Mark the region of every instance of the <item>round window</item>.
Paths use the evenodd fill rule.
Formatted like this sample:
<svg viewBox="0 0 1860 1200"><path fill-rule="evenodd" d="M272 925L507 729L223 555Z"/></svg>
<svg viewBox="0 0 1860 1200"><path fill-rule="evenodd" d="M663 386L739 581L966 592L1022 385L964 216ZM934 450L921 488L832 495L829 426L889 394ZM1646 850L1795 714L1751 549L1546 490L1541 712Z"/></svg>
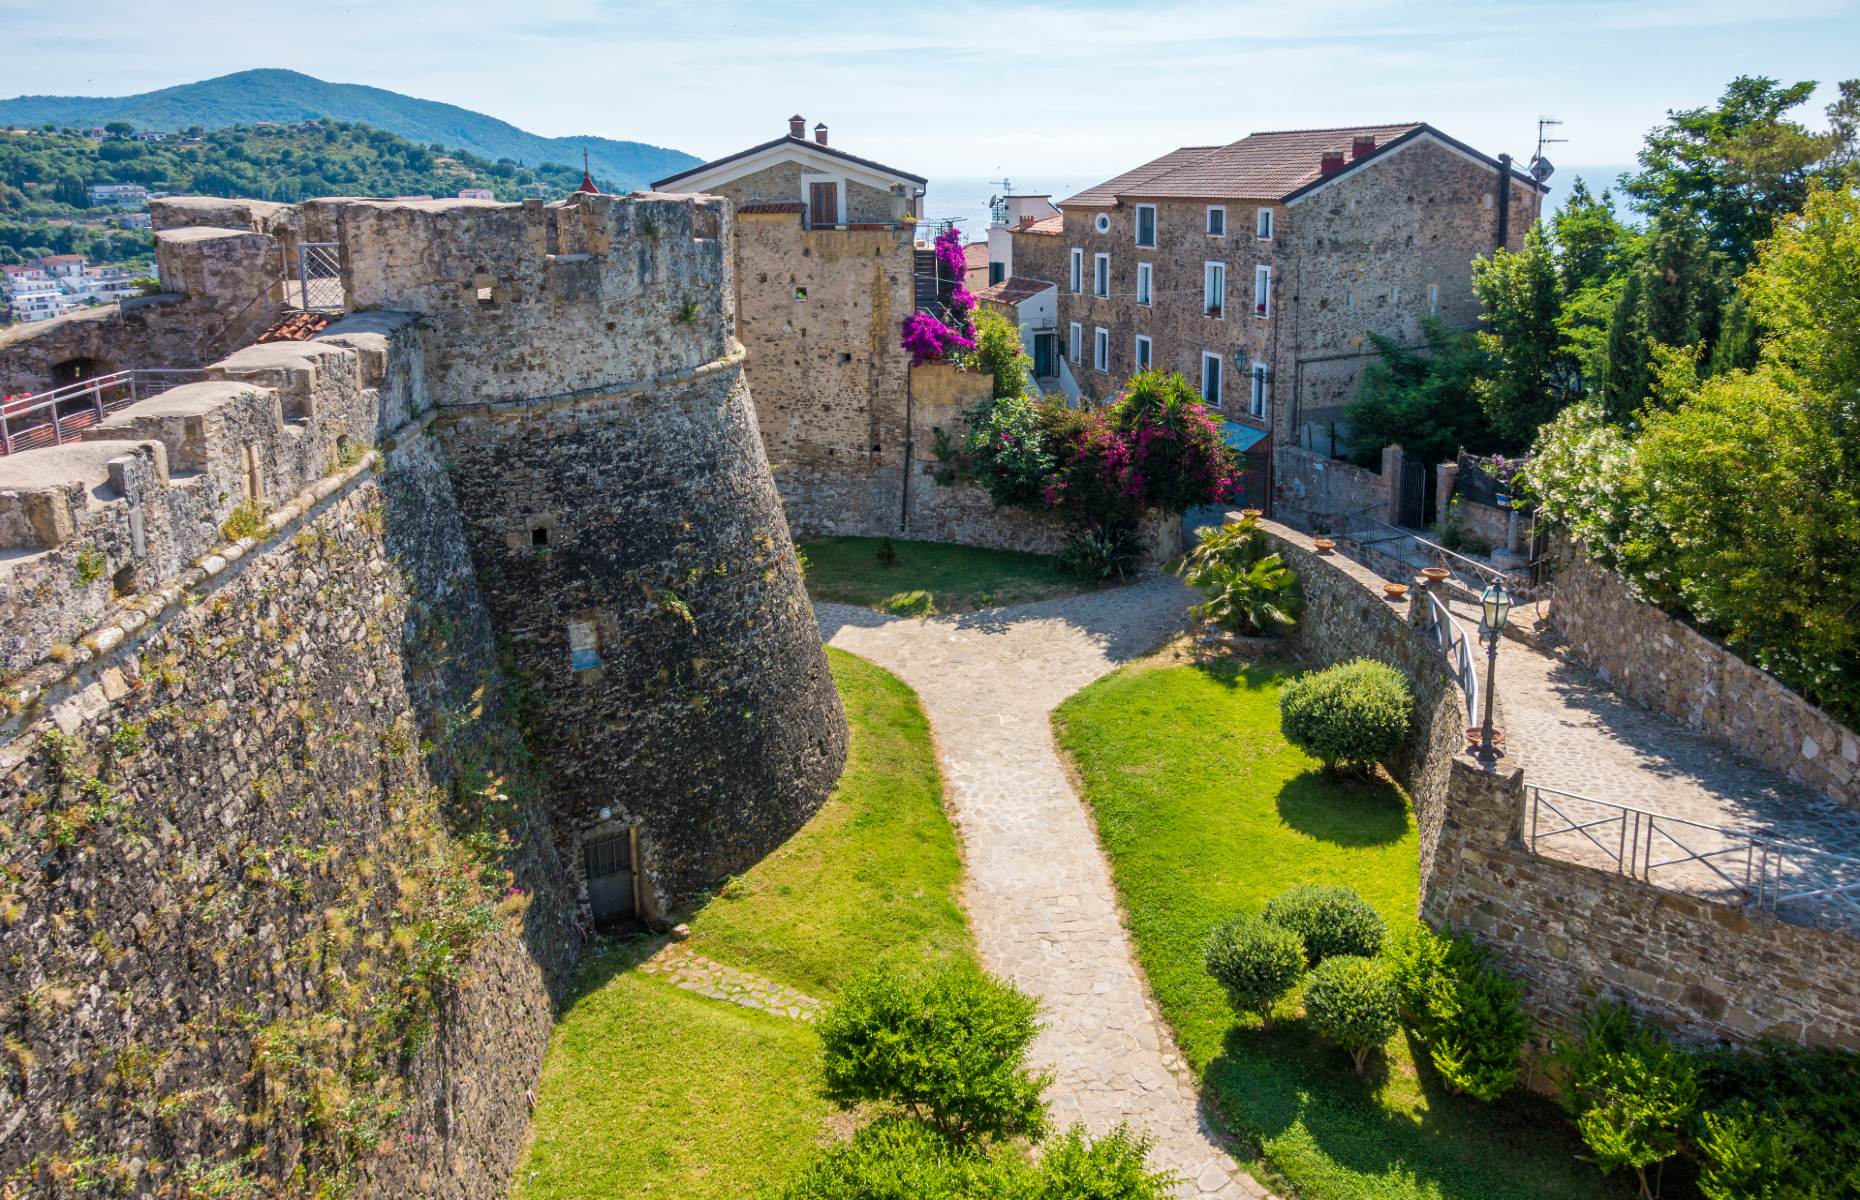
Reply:
<svg viewBox="0 0 1860 1200"><path fill-rule="evenodd" d="M1108 214L1101 214L1096 215L1095 222L1095 227L1098 233L1105 233L1109 232L1111 226L1111 222Z"/></svg>

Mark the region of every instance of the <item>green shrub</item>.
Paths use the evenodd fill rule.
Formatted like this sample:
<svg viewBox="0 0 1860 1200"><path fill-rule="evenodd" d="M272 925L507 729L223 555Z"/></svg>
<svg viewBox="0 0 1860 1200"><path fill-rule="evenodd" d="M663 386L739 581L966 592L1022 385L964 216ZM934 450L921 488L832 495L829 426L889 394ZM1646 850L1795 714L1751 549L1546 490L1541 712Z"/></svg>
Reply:
<svg viewBox="0 0 1860 1200"><path fill-rule="evenodd" d="M1643 1198L1657 1197L1659 1174L1647 1173L1680 1151L1683 1132L1695 1116L1700 1096L1698 1064L1694 1056L1671 1043L1662 1034L1641 1023L1624 1005L1611 1001L1593 1006L1583 1016L1579 1038L1565 1047L1560 1055L1565 1072L1563 1099L1585 1143L1605 1172L1624 1167L1635 1171Z"/></svg>
<svg viewBox="0 0 1860 1200"><path fill-rule="evenodd" d="M1130 578L1138 572L1142 556L1142 546L1134 530L1114 527L1101 527L1082 530L1069 535L1057 557L1060 568L1076 578L1091 582Z"/></svg>
<svg viewBox="0 0 1860 1200"><path fill-rule="evenodd" d="M1860 1195L1860 1057L1841 1051L1770 1043L1756 1053L1720 1051L1701 1056L1702 1113L1693 1136L1700 1165L1699 1191L1709 1200L1765 1200L1788 1197L1848 1197Z"/></svg>
<svg viewBox="0 0 1860 1200"><path fill-rule="evenodd" d="M1051 1078L1024 1069L1023 1055L1039 1029L1037 1001L1007 983L991 978L969 964L958 964L932 974L909 974L884 967L853 982L818 1022L824 1057L825 1095L845 1107L868 1101L889 1102L926 1121L949 1138L965 1143L980 1137L1036 1136L1046 1128L1041 1092Z"/></svg>
<svg viewBox="0 0 1860 1200"><path fill-rule="evenodd" d="M1352 890L1341 886L1301 885L1285 891L1268 902L1261 913L1264 920L1293 932L1302 942L1308 964L1313 966L1333 956L1373 957L1379 954L1387 928L1381 917Z"/></svg>
<svg viewBox="0 0 1860 1200"><path fill-rule="evenodd" d="M1288 741L1321 760L1327 769L1347 768L1364 769L1387 758L1405 742L1412 715L1413 703L1406 679L1391 667L1373 660L1361 658L1298 677L1280 692L1281 728Z"/></svg>
<svg viewBox="0 0 1860 1200"><path fill-rule="evenodd" d="M1081 1125L1074 1125L1042 1148L1031 1188L1003 1196L1003 1200L1078 1200L1162 1200L1174 1194L1175 1177L1171 1172L1150 1170L1146 1158L1154 1139L1121 1124L1103 1137L1091 1139Z"/></svg>
<svg viewBox="0 0 1860 1200"><path fill-rule="evenodd" d="M896 593L882 601L882 609L888 614L905 617L929 616L935 612L934 597L931 592L921 589Z"/></svg>
<svg viewBox="0 0 1860 1200"><path fill-rule="evenodd" d="M1223 987L1236 1011L1258 1013L1263 1026L1269 1026L1272 1006L1298 983L1306 968L1304 941L1296 932L1256 917L1245 916L1216 927L1209 936L1204 955L1207 970Z"/></svg>
<svg viewBox="0 0 1860 1200"><path fill-rule="evenodd" d="M1305 990L1306 1018L1319 1035L1351 1052L1357 1074L1363 1074L1369 1052L1382 1046L1399 1026L1396 992L1387 966L1380 960L1352 955L1338 955L1324 959L1312 972Z"/></svg>
<svg viewBox="0 0 1860 1200"><path fill-rule="evenodd" d="M1302 601L1298 579L1271 550L1254 517L1202 530L1196 547L1183 560L1177 572L1192 586L1203 592L1206 598L1190 610L1199 619L1210 620L1233 632L1251 635L1277 632L1295 623Z"/></svg>
<svg viewBox="0 0 1860 1200"><path fill-rule="evenodd" d="M1522 983L1493 965L1483 949L1464 937L1437 934L1418 925L1392 939L1386 955L1402 1018L1427 1046L1433 1064L1451 1089L1486 1101L1494 1100L1515 1085L1519 1070L1519 1059L1532 1028L1522 1008Z"/></svg>
<svg viewBox="0 0 1860 1200"><path fill-rule="evenodd" d="M230 542L262 536L267 531L266 513L262 504L255 500L247 500L234 507L221 527L221 535Z"/></svg>

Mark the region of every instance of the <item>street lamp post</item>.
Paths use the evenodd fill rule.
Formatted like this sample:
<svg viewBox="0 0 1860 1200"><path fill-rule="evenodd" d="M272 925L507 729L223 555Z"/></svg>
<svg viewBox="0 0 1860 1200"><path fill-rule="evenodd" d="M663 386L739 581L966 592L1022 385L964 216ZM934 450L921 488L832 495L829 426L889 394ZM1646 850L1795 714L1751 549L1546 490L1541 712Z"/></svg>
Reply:
<svg viewBox="0 0 1860 1200"><path fill-rule="evenodd" d="M1480 635L1487 642L1488 670L1484 700L1479 757L1489 764L1497 758L1494 743L1493 712L1496 660L1499 639L1514 599L1500 581L1494 580L1481 596L1481 614Z"/></svg>

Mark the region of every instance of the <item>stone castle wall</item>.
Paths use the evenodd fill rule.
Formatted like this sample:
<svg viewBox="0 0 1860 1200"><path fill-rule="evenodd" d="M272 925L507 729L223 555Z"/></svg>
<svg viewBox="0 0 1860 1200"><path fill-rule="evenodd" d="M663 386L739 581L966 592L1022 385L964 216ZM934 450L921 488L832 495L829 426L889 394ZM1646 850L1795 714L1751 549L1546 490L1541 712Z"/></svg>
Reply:
<svg viewBox="0 0 1860 1200"><path fill-rule="evenodd" d="M277 250L297 237L340 242L346 292L431 308L353 314L310 341L250 346L211 364L204 380L117 412L75 444L0 458L0 596L7 607L0 673L0 949L9 954L0 1073L0 1179L62 1197L93 1167L139 1195L215 1187L267 1195L502 1196L528 1120L523 1102L548 1040L550 993L574 960L582 839L639 822L648 910L660 909L779 843L822 801L838 775L846 735L732 347L725 215L716 201L584 197L562 206L169 204L163 217L225 231L188 240ZM494 277L489 300L450 276L467 260Z"/></svg>
<svg viewBox="0 0 1860 1200"><path fill-rule="evenodd" d="M1525 982L1528 1010L1554 1028L1566 1028L1597 994L1614 994L1686 1038L1746 1044L1768 1037L1860 1049L1860 956L1850 935L1786 923L1766 914L1665 891L1628 877L1532 853L1522 842L1526 798L1522 771L1487 769L1463 751L1464 702L1439 653L1416 625L1418 600L1398 606L1380 598L1381 578L1348 558L1317 554L1305 534L1266 522L1275 544L1301 579L1307 605L1295 638L1302 657L1319 664L1367 654L1406 673L1415 689L1418 718L1405 752L1390 766L1414 802L1420 836L1421 876L1420 913L1432 926L1468 930Z"/></svg>
<svg viewBox="0 0 1860 1200"><path fill-rule="evenodd" d="M1576 545L1560 545L1548 616L1576 658L1628 699L1686 722L1693 730L1849 807L1860 808L1860 736L1763 671L1743 660L1722 644L1633 596L1619 577L1591 561Z"/></svg>

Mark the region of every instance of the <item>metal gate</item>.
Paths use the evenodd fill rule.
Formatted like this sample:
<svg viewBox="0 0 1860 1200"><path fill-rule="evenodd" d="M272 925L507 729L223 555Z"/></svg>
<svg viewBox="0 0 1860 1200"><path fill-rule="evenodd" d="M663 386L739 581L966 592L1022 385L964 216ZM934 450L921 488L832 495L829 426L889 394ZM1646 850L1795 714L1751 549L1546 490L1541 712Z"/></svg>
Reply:
<svg viewBox="0 0 1860 1200"><path fill-rule="evenodd" d="M584 842L584 859L591 915L596 924L630 919L637 914L637 896L635 858L635 829Z"/></svg>
<svg viewBox="0 0 1860 1200"><path fill-rule="evenodd" d="M1399 489L1398 524L1409 528L1426 529L1434 515L1430 512L1433 489L1430 485L1430 470L1422 460L1403 457L1401 464L1400 476L1395 482Z"/></svg>
<svg viewBox="0 0 1860 1200"><path fill-rule="evenodd" d="M341 312L346 308L340 266L340 248L338 243L315 243L306 242L298 244L297 263L297 277L293 282L297 307L306 311Z"/></svg>

